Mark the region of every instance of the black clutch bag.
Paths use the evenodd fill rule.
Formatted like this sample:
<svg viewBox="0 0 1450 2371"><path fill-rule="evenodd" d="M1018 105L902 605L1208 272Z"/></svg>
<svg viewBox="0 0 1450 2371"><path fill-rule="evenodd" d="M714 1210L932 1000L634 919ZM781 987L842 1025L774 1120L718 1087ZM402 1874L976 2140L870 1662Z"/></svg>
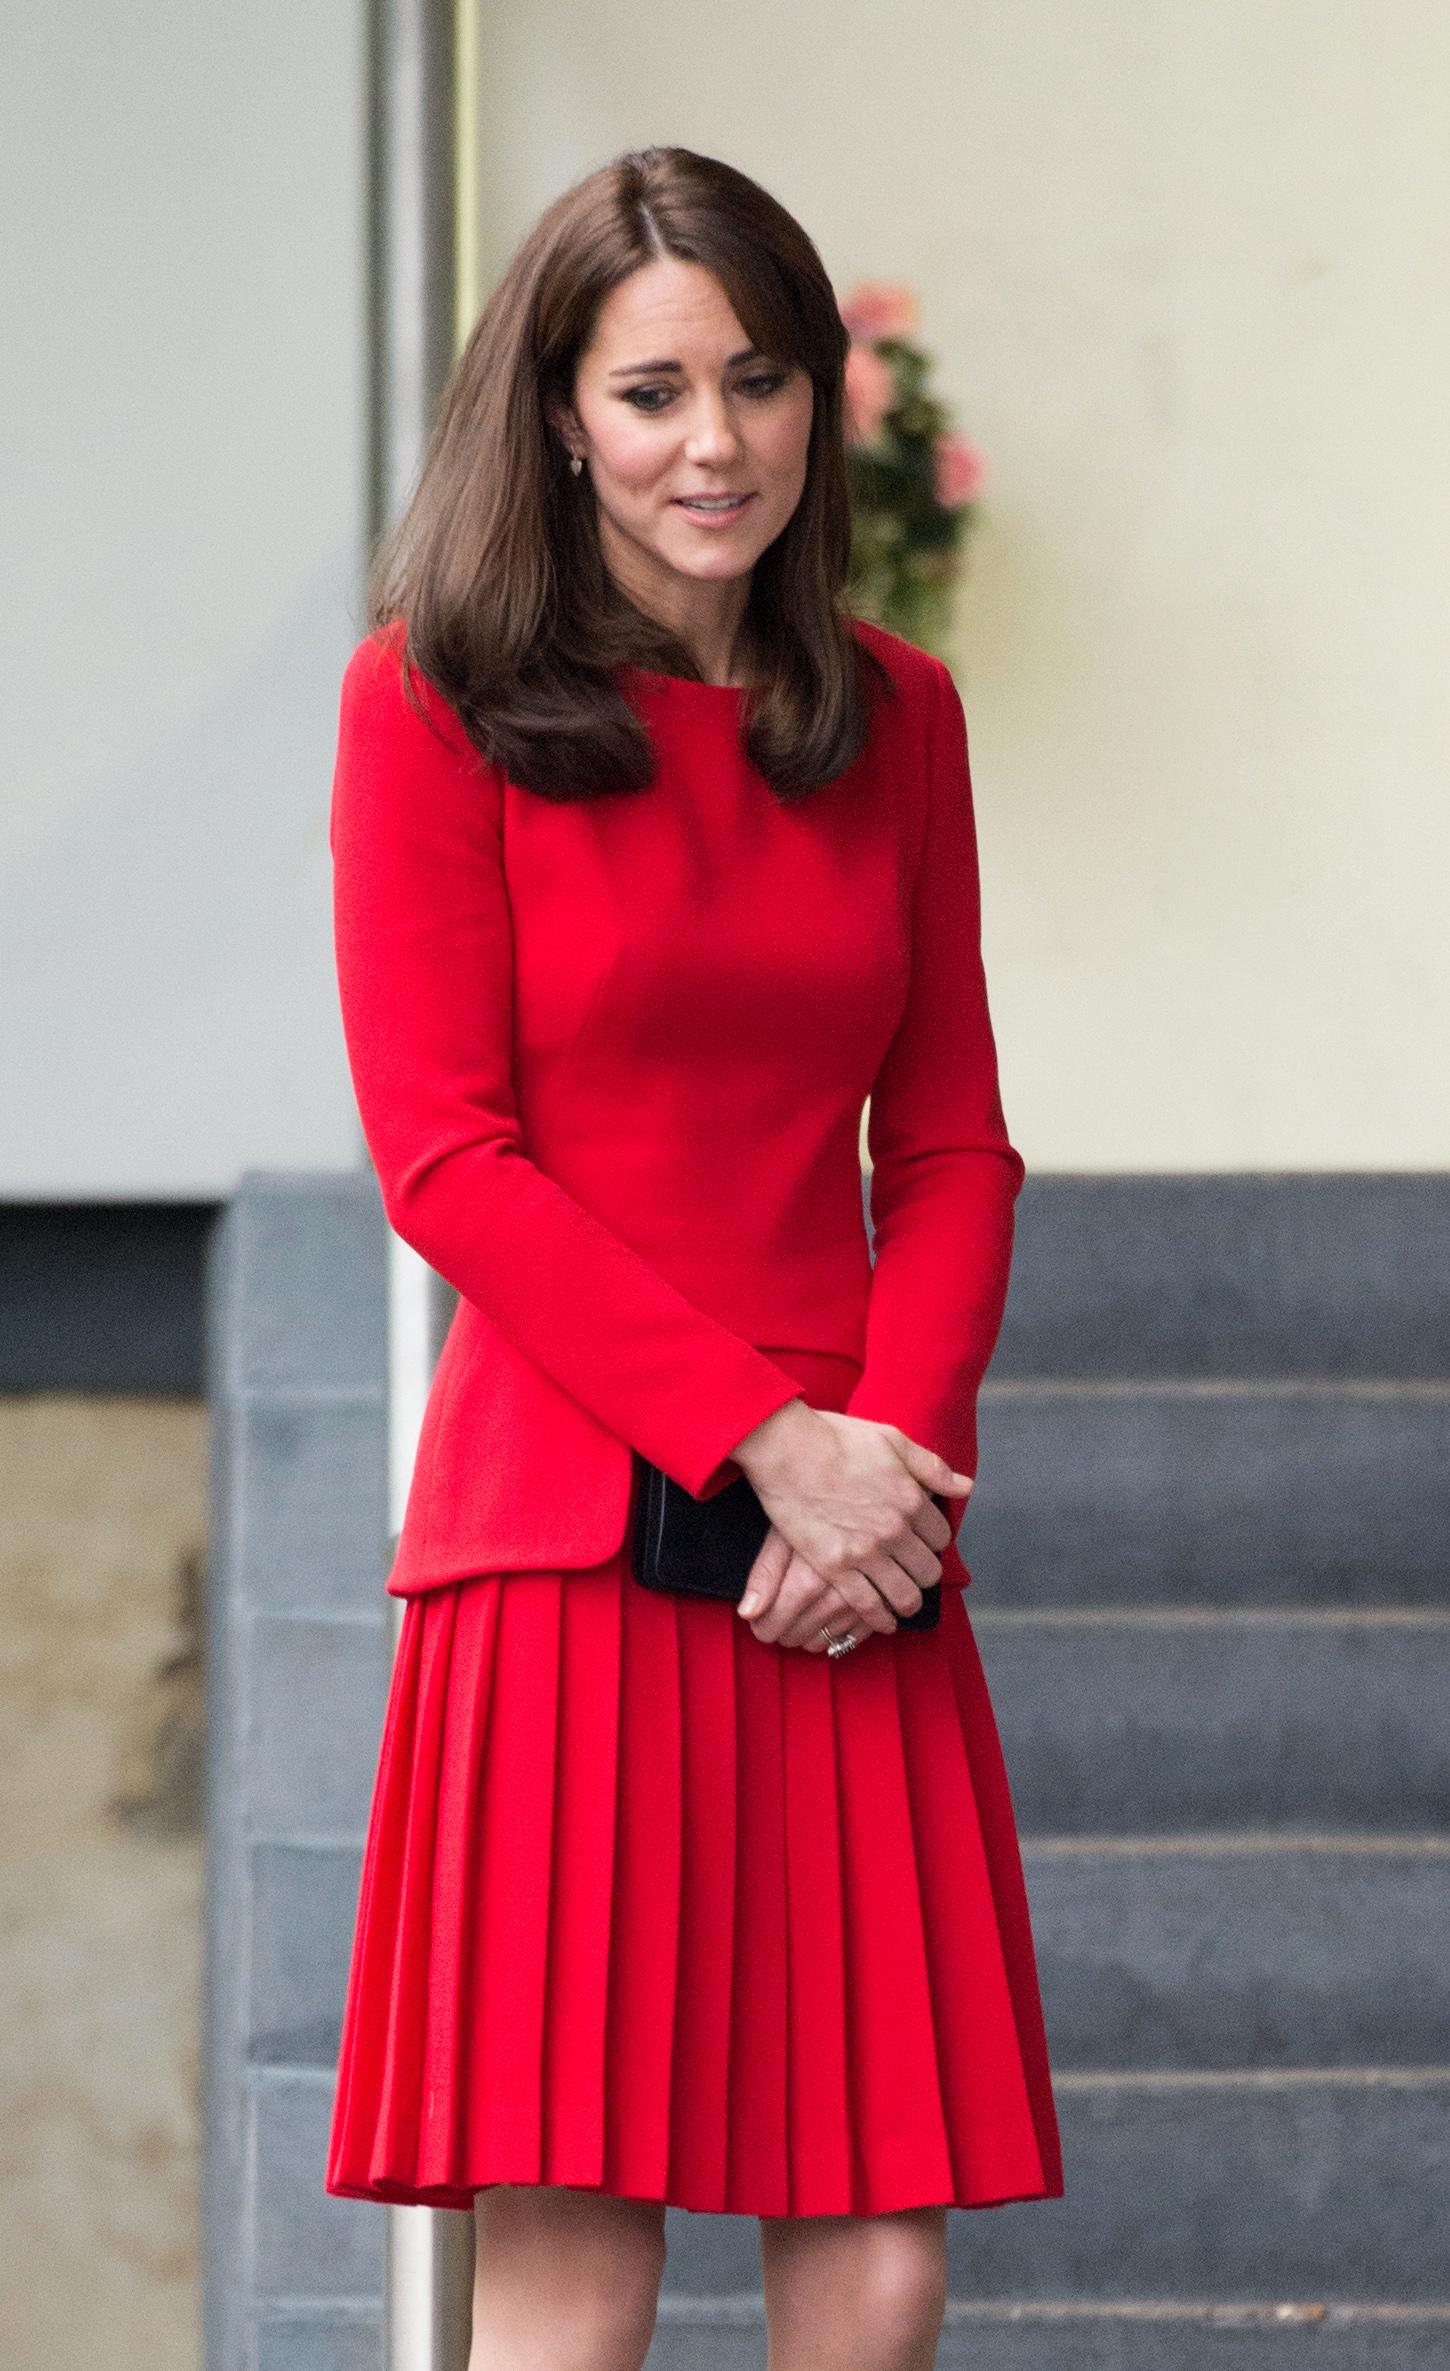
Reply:
<svg viewBox="0 0 1450 2371"><path fill-rule="evenodd" d="M632 1571L641 1584L656 1591L705 1595L739 1603L750 1571L770 1527L770 1520L748 1476L743 1475L703 1502L634 1450L634 1509L631 1536ZM921 1605L912 1614L894 1614L898 1627L919 1630L935 1627L940 1617L941 1583L923 1588ZM946 1513L948 1502L933 1493L934 1502Z"/></svg>

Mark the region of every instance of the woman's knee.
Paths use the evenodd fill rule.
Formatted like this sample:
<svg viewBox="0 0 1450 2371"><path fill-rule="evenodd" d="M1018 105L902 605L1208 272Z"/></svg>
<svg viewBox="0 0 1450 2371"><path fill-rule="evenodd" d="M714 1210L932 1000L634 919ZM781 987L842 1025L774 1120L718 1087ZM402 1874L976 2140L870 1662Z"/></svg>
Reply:
<svg viewBox="0 0 1450 2371"><path fill-rule="evenodd" d="M475 2196L474 2330L503 2343L506 2354L528 2362L530 2349L537 2348L539 2363L569 2371L623 2371L642 2362L653 2333L666 2248L663 2205L552 2185L494 2185Z"/></svg>
<svg viewBox="0 0 1450 2371"><path fill-rule="evenodd" d="M886 2370L933 2361L948 2296L944 2211L932 2208L875 2216L762 2220L767 2306L773 2337L772 2358L793 2371L799 2350L808 2349L811 2362Z"/></svg>
<svg viewBox="0 0 1450 2371"><path fill-rule="evenodd" d="M873 2217L863 2227L860 2243L860 2307L865 2325L883 2362L910 2361L915 2347L939 2334L948 2295L944 2216L934 2214Z"/></svg>

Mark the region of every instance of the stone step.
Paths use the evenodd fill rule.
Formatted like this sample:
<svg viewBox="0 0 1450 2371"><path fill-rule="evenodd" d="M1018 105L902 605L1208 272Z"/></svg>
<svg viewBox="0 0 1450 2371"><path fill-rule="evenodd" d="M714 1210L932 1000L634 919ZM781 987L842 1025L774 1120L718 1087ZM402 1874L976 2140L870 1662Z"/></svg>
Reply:
<svg viewBox="0 0 1450 2371"><path fill-rule="evenodd" d="M1450 2025L1450 1835L1409 1838L1292 1832L1164 1836L1023 1836L1023 1856L1053 2061L1082 2070L1426 2064L1443 2052Z"/></svg>
<svg viewBox="0 0 1450 2371"><path fill-rule="evenodd" d="M1450 2187L1450 2067L1112 2073L1056 2071L1054 2085L1062 2129L1066 2196L948 2216L950 2289L963 2300L1068 2302L1306 2300L1327 2304L1450 2306L1450 2266L1444 2206ZM753 2217L697 2215L671 2208L665 2284L672 2293L738 2293L759 2286L759 2229Z"/></svg>
<svg viewBox="0 0 1450 2371"><path fill-rule="evenodd" d="M1450 1177L1443 1173L1290 1173L1029 1174L1018 1200L1011 1286L993 1370L998 1376L1260 1375L1450 1377Z"/></svg>
<svg viewBox="0 0 1450 2371"><path fill-rule="evenodd" d="M1003 1381L995 1368L980 1397L978 1479L958 1535L963 1556L997 1602L1033 1605L1172 1601L1450 1604L1450 1383L1360 1381Z"/></svg>
<svg viewBox="0 0 1450 2371"><path fill-rule="evenodd" d="M1104 1607L1054 1612L1000 1607L973 1580L967 1603L1001 1731L1019 1828L1046 1833L1162 1833L1176 1829L1290 1827L1419 1833L1450 1827L1450 1611Z"/></svg>
<svg viewBox="0 0 1450 2371"><path fill-rule="evenodd" d="M1429 2371L1450 2361L1450 2308L1328 2308L1315 2302L1250 2302L1228 2305L1130 2300L1102 2308L1076 2304L982 2303L952 2299L935 2358L940 2371L1160 2371L1322 2371ZM664 2296L644 2371L757 2371L765 2358L765 2314L760 2297L698 2298Z"/></svg>

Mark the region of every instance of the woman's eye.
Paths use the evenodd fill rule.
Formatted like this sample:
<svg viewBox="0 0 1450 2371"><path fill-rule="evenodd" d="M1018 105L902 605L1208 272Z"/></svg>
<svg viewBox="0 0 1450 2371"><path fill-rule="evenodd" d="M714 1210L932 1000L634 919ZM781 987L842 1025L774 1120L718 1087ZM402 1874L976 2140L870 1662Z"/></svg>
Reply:
<svg viewBox="0 0 1450 2371"><path fill-rule="evenodd" d="M654 414L662 410L675 391L667 386L645 386L627 390L625 397L626 401L647 414ZM777 371L754 374L738 383L742 390L748 391L754 400L760 400L772 394L784 384L786 373ZM659 396L665 401L658 403L648 400Z"/></svg>

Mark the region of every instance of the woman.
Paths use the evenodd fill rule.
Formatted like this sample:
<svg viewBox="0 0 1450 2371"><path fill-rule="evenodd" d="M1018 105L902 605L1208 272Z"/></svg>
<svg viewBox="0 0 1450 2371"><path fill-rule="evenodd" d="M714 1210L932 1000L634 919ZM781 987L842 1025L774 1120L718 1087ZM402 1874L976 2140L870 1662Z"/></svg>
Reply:
<svg viewBox="0 0 1450 2371"><path fill-rule="evenodd" d="M941 662L837 608L850 543L841 409L847 336L815 246L761 187L719 162L673 147L622 156L557 199L518 250L454 369L410 510L377 561L367 635L346 669L332 818L340 999L358 1105L389 1219L461 1295L433 1383L389 1591L406 1599L370 1817L325 2182L330 2192L476 2213L475 2363L639 2364L654 2326L666 2206L760 2215L773 2368L929 2364L944 2311L946 2209L1062 2194L1058 2141L1016 1827L943 1496L961 1508L973 1484L976 1392L1000 1327L1022 1161L1005 1134L980 957L977 870L962 704ZM745 1472L771 1521L743 1603L646 1590L632 1574L628 1537L636 1450L703 1500ZM858 1128L868 1094L875 1266L862 1213ZM944 1590L934 1628L898 1628L932 1587Z"/></svg>

